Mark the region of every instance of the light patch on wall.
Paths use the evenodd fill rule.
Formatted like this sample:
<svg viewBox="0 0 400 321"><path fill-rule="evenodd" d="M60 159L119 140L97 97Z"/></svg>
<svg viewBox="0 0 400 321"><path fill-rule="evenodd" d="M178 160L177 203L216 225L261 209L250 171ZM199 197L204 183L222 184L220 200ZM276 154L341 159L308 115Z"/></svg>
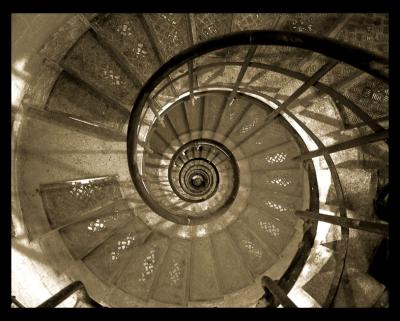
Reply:
<svg viewBox="0 0 400 321"><path fill-rule="evenodd" d="M25 250L20 250L25 248L34 253L36 245L33 245L33 243L29 243L29 248L27 239L21 239L17 241L14 239L12 243L11 253L12 271L13 270L11 283L12 293L21 303L27 307L35 307L42 303L67 285L67 281L65 277L59 278L56 277L52 268L41 261L27 255ZM72 307L76 304L77 298L77 294L74 294L59 304L58 307ZM38 252L37 255L40 259L42 254Z"/></svg>
<svg viewBox="0 0 400 321"><path fill-rule="evenodd" d="M316 170L317 182L318 180L319 199L320 203L325 204L327 199L328 195L332 182L332 177L330 172L331 171L327 169L325 170L320 168L320 161L319 163L320 158L319 157L313 159L314 166Z"/></svg>
<svg viewBox="0 0 400 321"><path fill-rule="evenodd" d="M23 58L18 60L12 65L11 83L12 95L12 100L11 102L12 106L19 106L22 100L24 93L25 86L30 76L30 74L25 71L26 59L27 58Z"/></svg>
<svg viewBox="0 0 400 321"><path fill-rule="evenodd" d="M11 105L16 107L20 105L22 100L24 90L25 86L25 81L20 77L13 73L12 73L11 77L12 82L11 83L11 94L12 92L11 99Z"/></svg>
<svg viewBox="0 0 400 321"><path fill-rule="evenodd" d="M298 307L305 308L319 308L321 307L318 302L302 289L300 288L296 288L295 290L291 291L288 295L288 296Z"/></svg>

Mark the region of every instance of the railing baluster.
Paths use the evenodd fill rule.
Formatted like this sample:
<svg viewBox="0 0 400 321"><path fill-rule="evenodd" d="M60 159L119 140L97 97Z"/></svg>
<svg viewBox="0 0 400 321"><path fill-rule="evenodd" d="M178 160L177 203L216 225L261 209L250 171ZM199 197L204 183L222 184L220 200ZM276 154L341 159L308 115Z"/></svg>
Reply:
<svg viewBox="0 0 400 321"><path fill-rule="evenodd" d="M158 153L157 153L150 148L146 143L139 140L138 141L138 145L139 145L147 152L151 154L160 154Z"/></svg>
<svg viewBox="0 0 400 321"><path fill-rule="evenodd" d="M309 159L320 156L326 153L333 153L362 145L371 143L387 139L389 135L389 130L384 130L379 132L367 135L330 146L329 146L294 157L293 160L299 161L303 161Z"/></svg>
<svg viewBox="0 0 400 321"><path fill-rule="evenodd" d="M270 278L268 276L264 276L262 279L262 285L265 291L267 292L267 291L271 293L283 307L284 308L298 308L295 304L287 295L279 285Z"/></svg>
<svg viewBox="0 0 400 321"><path fill-rule="evenodd" d="M170 128L173 133L173 134L177 140L178 140L181 145L183 145L183 141L179 138L179 135L169 117L167 113L164 118L165 118L166 122Z"/></svg>
<svg viewBox="0 0 400 321"><path fill-rule="evenodd" d="M231 106L233 102L236 97L237 91L242 80L246 72L250 62L253 57L255 52L257 48L257 46L250 46L250 47L246 55L245 60L243 63L239 73L232 92L230 94L228 100L228 106Z"/></svg>
<svg viewBox="0 0 400 321"><path fill-rule="evenodd" d="M385 129L381 126L357 105L337 91L339 87L347 86L357 80L360 81L361 78L367 75L361 71L356 71L351 76L339 81L333 85L335 89L318 81L313 86L323 93L329 95L347 108L360 118L370 127L376 132ZM291 70L286 69L282 67L255 62L250 62L248 66L262 69L262 71L253 77L253 79L249 81L252 82L258 79L257 77L261 77L267 70L277 72L305 82L310 78L307 75ZM197 67L193 69L194 75L204 69L226 65L239 66L239 63L235 62L219 62L217 63L212 63ZM214 72L207 80L203 82L203 86L208 84L219 75L223 73L225 67L221 67ZM312 97L316 97L320 94L312 94L298 101L302 104ZM170 81L160 89L155 95L156 96L166 87L170 85ZM181 77L187 76L187 72L174 79L177 80Z"/></svg>
<svg viewBox="0 0 400 321"><path fill-rule="evenodd" d="M194 106L195 100L193 90L193 81L194 83L193 74L193 60L192 60L190 61L189 61L187 65L188 65L189 77L189 85L190 99L192 106Z"/></svg>
<svg viewBox="0 0 400 321"><path fill-rule="evenodd" d="M55 307L64 301L74 293L79 290L84 288L83 282L79 281L75 281L64 288L44 302L37 307L40 308L51 308Z"/></svg>
<svg viewBox="0 0 400 321"><path fill-rule="evenodd" d="M328 215L310 211L296 211L294 214L304 220L313 220L325 222L344 227L349 228L355 229L362 230L374 233L381 234L387 237L388 235L388 224L386 223L372 222L355 219L335 216Z"/></svg>
<svg viewBox="0 0 400 321"><path fill-rule="evenodd" d="M283 111L288 108L291 104L307 90L311 87L335 66L337 65L338 61L330 61L323 66L311 77L306 81L289 97L276 109L271 113L267 117L265 120L266 124L267 124Z"/></svg>
<svg viewBox="0 0 400 321"><path fill-rule="evenodd" d="M215 139L216 135L217 128L218 128L222 118L222 116L226 107L227 103L227 97L224 97L224 102L223 100L222 108L220 108L220 111L217 117L218 121L217 121L215 126L212 131L213 133L213 139ZM210 152L209 151L206 155L206 158L208 158Z"/></svg>
<svg viewBox="0 0 400 321"><path fill-rule="evenodd" d="M159 113L156 107L156 106L159 107L159 106L157 102L154 100L150 98L149 99L149 107L155 115L157 119L158 122L165 128L166 126L163 119ZM161 108L157 108L159 109Z"/></svg>
<svg viewBox="0 0 400 321"><path fill-rule="evenodd" d="M14 303L18 308L25 308L25 306L17 300L15 296L11 296L11 300L13 304Z"/></svg>

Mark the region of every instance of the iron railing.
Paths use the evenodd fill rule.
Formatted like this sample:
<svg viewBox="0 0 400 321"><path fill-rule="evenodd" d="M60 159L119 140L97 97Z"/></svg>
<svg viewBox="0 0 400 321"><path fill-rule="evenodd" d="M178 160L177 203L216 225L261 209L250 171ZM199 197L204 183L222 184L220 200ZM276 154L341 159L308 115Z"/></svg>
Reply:
<svg viewBox="0 0 400 321"><path fill-rule="evenodd" d="M154 122L162 122L167 109L180 102L188 100L192 101L206 92L212 90L216 90L216 86L201 86L195 81L202 71L223 67L236 66L241 68L234 83L224 83L218 90L226 91L227 97L225 107L229 106L238 94L248 95L255 93L241 84L248 67L272 71L303 81L303 84L281 103L274 98L255 92L258 96L275 103L279 107L275 108L264 104L274 110L265 121L266 123L278 116L285 115L300 126L319 148L315 151L307 151L297 157L300 161L306 161L318 156L324 157L330 171L339 205L339 217L330 217L329 222L340 226L342 241L338 249L339 264L336 269L328 295L321 306L330 307L337 293L344 269L348 247L349 228L365 229L387 235L387 226L383 224L376 224L348 219L344 191L335 164L331 157L331 153L383 140L387 143L388 131L384 128L364 110L351 100L330 86L319 80L339 63L344 63L356 68L388 84L388 60L368 51L333 40L302 33L271 31L243 31L216 38L196 45L179 53L161 66L142 87L133 106L129 121L127 144L128 163L131 176L138 193L150 208L163 217L177 223L188 224L186 218L175 216L163 207L149 194L140 171L137 157L139 145L144 152L151 152L151 148L137 135L147 110L151 109L155 116ZM299 97L312 87L328 95L353 112L374 133L358 138L326 147L315 134L287 108L294 104ZM258 46L281 46L292 47L314 51L331 59L311 76L281 67L251 61ZM243 61L223 61L194 66L195 59L219 49L235 47L236 46L250 46ZM293 282L275 282L264 276L262 284L265 289L271 292L284 307L295 307L294 303L286 296ZM189 82L188 90L171 98L169 106L156 109L157 100L167 88L173 87L186 76ZM305 212L296 212L299 217L311 222L327 221L325 217L319 213L317 204L316 209ZM187 71L175 78L171 78L172 72L187 64ZM291 278L282 278L286 281Z"/></svg>
<svg viewBox="0 0 400 321"><path fill-rule="evenodd" d="M99 308L100 307L104 307L91 298L84 284L80 281L75 281L65 287L37 307L38 308L52 308L56 307L75 293L79 291L82 295L82 299L88 306L93 307ZM15 296L11 296L11 302L15 304L19 308L25 308L25 306L20 302L18 300Z"/></svg>

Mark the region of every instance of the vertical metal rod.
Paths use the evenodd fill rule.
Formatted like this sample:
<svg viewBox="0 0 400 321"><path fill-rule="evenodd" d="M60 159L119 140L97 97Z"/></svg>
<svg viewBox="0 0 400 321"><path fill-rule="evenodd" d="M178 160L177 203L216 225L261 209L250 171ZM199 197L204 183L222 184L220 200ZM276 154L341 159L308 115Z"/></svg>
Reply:
<svg viewBox="0 0 400 321"><path fill-rule="evenodd" d="M349 229L341 226L341 234L342 238L341 245L337 251L338 259L338 264L335 271L328 294L325 300L322 305L324 307L330 307L338 291L339 285L342 278L343 273L346 260L348 247L349 237ZM329 153L325 153L324 156L330 171L335 189L337 198L339 201L339 209L340 217L347 218L347 210L345 204L345 200L344 193L340 179L334 163ZM323 143L319 139L308 127L289 111L286 111L287 115L291 117L312 139L317 145L320 149L324 147Z"/></svg>
<svg viewBox="0 0 400 321"><path fill-rule="evenodd" d="M173 133L175 137L179 142L182 146L183 144L183 143L179 137L179 135L174 126L167 113L164 118L165 118L166 122L170 128Z"/></svg>
<svg viewBox="0 0 400 321"><path fill-rule="evenodd" d="M361 220L342 217L328 215L310 211L296 211L294 214L304 220L312 220L321 221L348 228L362 230L374 233L381 234L387 237L388 235L388 224L384 223L364 221Z"/></svg>
<svg viewBox="0 0 400 321"><path fill-rule="evenodd" d="M80 281L75 281L64 288L44 302L37 307L40 308L52 308L60 304L74 293L84 287L83 283Z"/></svg>
<svg viewBox="0 0 400 321"><path fill-rule="evenodd" d="M11 296L11 300L13 304L14 303L18 308L25 308L25 306L17 300L15 296Z"/></svg>
<svg viewBox="0 0 400 321"><path fill-rule="evenodd" d="M217 115L218 122L217 120L216 125L212 130L214 138L215 140L216 132L217 128L218 128L222 118L222 116L224 112L225 108L227 104L227 99L228 99L225 95L224 100L224 101L222 105L221 112L220 110L218 117ZM206 157L207 159L209 155L209 151L206 155Z"/></svg>
<svg viewBox="0 0 400 321"><path fill-rule="evenodd" d="M387 139L389 135L389 130L384 130L379 132L378 132L367 135L350 140L340 143L322 148L293 158L293 160L299 161L303 161L309 159L322 155L326 153L333 153L362 145L371 143L382 140Z"/></svg>
<svg viewBox="0 0 400 321"><path fill-rule="evenodd" d="M144 150L151 154L153 154L156 152L152 150L146 143L139 140L138 141L138 146L139 144L142 148L143 147Z"/></svg>
<svg viewBox="0 0 400 321"><path fill-rule="evenodd" d="M279 286L279 285L270 278L268 276L264 276L262 279L262 285L265 291L267 292L267 291L271 293L284 308L297 308L297 307L294 303L287 295Z"/></svg>
<svg viewBox="0 0 400 321"><path fill-rule="evenodd" d="M163 119L159 113L156 107L154 106L157 104L156 101L150 98L149 97L148 102L149 106L152 111L155 115L157 119L157 120L164 128L166 127Z"/></svg>
<svg viewBox="0 0 400 321"><path fill-rule="evenodd" d="M289 97L276 109L266 117L265 122L268 123L274 119L278 115L283 111L288 108L291 104L307 90L312 86L321 78L333 68L339 62L335 61L330 61L323 66L311 77L305 82Z"/></svg>
<svg viewBox="0 0 400 321"><path fill-rule="evenodd" d="M235 98L240 84L246 72L250 62L253 57L255 52L257 48L257 46L253 45L254 46L250 46L246 55L245 60L243 63L237 78L233 89L230 94L228 100L228 106L231 106Z"/></svg>
<svg viewBox="0 0 400 321"><path fill-rule="evenodd" d="M188 65L189 77L189 84L190 100L193 107L194 105L194 101L193 84L194 80L193 79L193 60L191 60L186 64Z"/></svg>
<svg viewBox="0 0 400 321"><path fill-rule="evenodd" d="M244 109L244 110L238 118L237 122L234 124L232 126L225 135L226 137L222 144L225 144L226 140L230 135L236 127L239 122L244 118L246 114L250 109L253 103L251 102L249 103L248 103ZM215 154L214 157L209 161L213 162L215 158L216 158L218 154Z"/></svg>

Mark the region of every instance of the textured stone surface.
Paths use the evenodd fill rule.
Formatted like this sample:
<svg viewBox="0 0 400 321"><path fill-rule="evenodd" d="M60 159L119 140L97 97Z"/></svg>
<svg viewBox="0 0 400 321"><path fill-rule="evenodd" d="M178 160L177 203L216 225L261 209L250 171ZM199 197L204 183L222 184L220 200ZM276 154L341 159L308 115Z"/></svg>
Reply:
<svg viewBox="0 0 400 321"><path fill-rule="evenodd" d="M131 64L134 70L138 72L138 75L143 82L147 80L157 68L159 63L155 55L150 42L137 15L136 14L114 14L106 16L102 15L97 17L94 23L101 27L106 32L108 37L128 60Z"/></svg>
<svg viewBox="0 0 400 321"><path fill-rule="evenodd" d="M230 14L206 13L202 14L196 14L194 19L197 33L197 42L199 42L221 35L225 34L230 32L231 27L232 15Z"/></svg>
<svg viewBox="0 0 400 321"><path fill-rule="evenodd" d="M86 211L104 204L108 201L121 198L118 182L114 177L109 178L102 178L72 181L63 183L47 184L43 184L40 188L45 210L48 216L51 227L57 227L70 221L72 217L81 215Z"/></svg>
<svg viewBox="0 0 400 321"><path fill-rule="evenodd" d="M339 40L350 43L359 47L367 48L380 54L387 55L388 53L388 41L389 27L388 29L389 20L387 14L373 13L365 13L363 14L354 14L350 20L336 37Z"/></svg>
<svg viewBox="0 0 400 321"><path fill-rule="evenodd" d="M118 109L100 97L97 97L94 93L75 81L70 77L63 73L57 81L49 98L46 109L50 111L58 111L74 117L80 119L102 126L106 128L118 131L122 131L123 126L128 120L127 116Z"/></svg>
<svg viewBox="0 0 400 321"><path fill-rule="evenodd" d="M153 13L144 15L154 33L157 44L161 50L163 57L165 61L169 59L176 54L190 46L188 22L186 14L170 13Z"/></svg>
<svg viewBox="0 0 400 321"><path fill-rule="evenodd" d="M94 83L104 91L114 97L119 101L127 105L132 105L138 90L134 85L126 73L102 46L98 42L91 32L88 32L76 42L63 63L77 73L83 78L88 80Z"/></svg>

